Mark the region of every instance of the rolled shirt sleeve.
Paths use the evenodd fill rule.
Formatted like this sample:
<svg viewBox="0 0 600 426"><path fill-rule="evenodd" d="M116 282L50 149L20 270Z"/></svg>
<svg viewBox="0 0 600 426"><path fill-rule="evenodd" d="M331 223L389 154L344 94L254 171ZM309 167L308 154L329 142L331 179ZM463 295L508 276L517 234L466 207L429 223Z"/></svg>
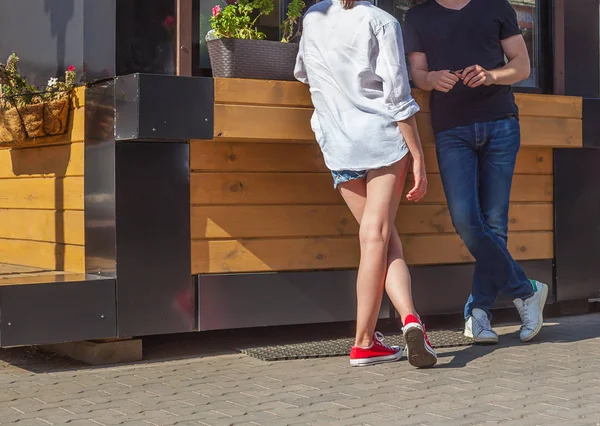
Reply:
<svg viewBox="0 0 600 426"><path fill-rule="evenodd" d="M420 110L419 106L412 96L407 69L401 29L399 22L395 21L384 25L380 28L376 35L378 44L378 52L376 62L376 73L381 79L383 83L383 93L384 101L388 110L394 121L403 121L416 114Z"/></svg>
<svg viewBox="0 0 600 426"><path fill-rule="evenodd" d="M299 43L299 47L294 72L294 77L299 81L304 84L308 84L308 81L306 69L304 61L304 45L302 37Z"/></svg>

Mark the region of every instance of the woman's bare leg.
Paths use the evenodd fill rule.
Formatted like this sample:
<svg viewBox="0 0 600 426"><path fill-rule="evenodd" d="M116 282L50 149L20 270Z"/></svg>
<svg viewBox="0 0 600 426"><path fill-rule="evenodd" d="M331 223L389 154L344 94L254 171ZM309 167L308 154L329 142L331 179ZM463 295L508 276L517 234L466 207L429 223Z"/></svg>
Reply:
<svg viewBox="0 0 600 426"><path fill-rule="evenodd" d="M403 317L414 312L410 290L410 276L402 257L402 247L394 223L410 159L406 158L387 168L370 172L366 180L354 180L341 185L340 191L348 206L360 225L359 237L361 246L361 254L357 282L357 323L356 346L366 347L371 344L380 308L384 285L392 301Z"/></svg>
<svg viewBox="0 0 600 426"><path fill-rule="evenodd" d="M406 263L404 259L402 244L396 228L394 226L390 239L388 254L388 267L385 285L385 289L393 305L400 315L403 323L408 315L413 315L418 317L413 301L411 289L411 277Z"/></svg>

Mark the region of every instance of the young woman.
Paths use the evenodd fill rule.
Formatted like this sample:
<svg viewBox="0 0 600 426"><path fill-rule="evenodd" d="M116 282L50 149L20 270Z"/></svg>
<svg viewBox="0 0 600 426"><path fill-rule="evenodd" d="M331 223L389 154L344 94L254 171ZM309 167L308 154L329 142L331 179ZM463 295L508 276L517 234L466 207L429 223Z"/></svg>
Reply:
<svg viewBox="0 0 600 426"><path fill-rule="evenodd" d="M315 110L311 124L327 165L332 172L334 183L360 226L359 235L361 254L357 282L357 327L355 344L351 351L350 362L353 367L400 360L403 350L384 344L382 334L375 331L384 288L401 316L410 364L419 368L436 365L437 358L413 304L409 271L403 257L402 245L394 222L412 155L415 184L406 197L416 203L426 195L427 183L423 154L414 116L420 109L412 97L408 79L400 25L395 18L367 1L339 0L324 0L311 7L303 18L303 31L295 73L296 78L309 86Z"/></svg>

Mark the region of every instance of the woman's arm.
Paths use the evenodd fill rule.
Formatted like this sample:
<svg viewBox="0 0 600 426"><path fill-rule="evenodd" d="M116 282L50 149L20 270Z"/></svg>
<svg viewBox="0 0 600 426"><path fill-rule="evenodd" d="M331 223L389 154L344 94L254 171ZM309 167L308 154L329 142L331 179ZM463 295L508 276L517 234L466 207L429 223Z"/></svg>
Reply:
<svg viewBox="0 0 600 426"><path fill-rule="evenodd" d="M375 63L375 73L382 79L383 99L388 110L393 120L397 122L404 120L416 114L419 110L419 106L413 98L411 92L411 88L409 83L401 29L399 22L395 21L384 25L380 28L376 35L378 47L377 57Z"/></svg>
<svg viewBox="0 0 600 426"><path fill-rule="evenodd" d="M427 189L427 180L425 164L421 141L419 135L415 116L412 116L407 119L398 122L398 126L413 158L413 173L415 181L414 187L410 190L406 196L408 200L418 202L426 195Z"/></svg>
<svg viewBox="0 0 600 426"><path fill-rule="evenodd" d="M415 115L420 109L418 105L412 96L408 75L401 29L399 22L395 21L383 26L376 35L379 49L374 71L381 78L383 86L384 101L394 121L398 122L398 127L413 158L413 171L415 178L415 185L407 195L407 199L417 202L425 196L427 189L427 180L422 148L416 122Z"/></svg>

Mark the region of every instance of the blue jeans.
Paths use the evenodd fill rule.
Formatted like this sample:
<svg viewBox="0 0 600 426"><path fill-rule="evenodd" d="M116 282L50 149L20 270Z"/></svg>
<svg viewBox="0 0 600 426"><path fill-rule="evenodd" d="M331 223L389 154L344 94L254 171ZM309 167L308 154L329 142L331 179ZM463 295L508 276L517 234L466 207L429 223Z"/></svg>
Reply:
<svg viewBox="0 0 600 426"><path fill-rule="evenodd" d="M479 308L491 315L490 311L500 292L513 298L525 299L533 295L533 286L524 272L511 256L507 247L509 198L516 159L520 146L520 125L516 117L455 128L436 134L436 151L443 185L454 227L475 259L472 292L466 304L464 314L467 319L474 308Z"/></svg>

